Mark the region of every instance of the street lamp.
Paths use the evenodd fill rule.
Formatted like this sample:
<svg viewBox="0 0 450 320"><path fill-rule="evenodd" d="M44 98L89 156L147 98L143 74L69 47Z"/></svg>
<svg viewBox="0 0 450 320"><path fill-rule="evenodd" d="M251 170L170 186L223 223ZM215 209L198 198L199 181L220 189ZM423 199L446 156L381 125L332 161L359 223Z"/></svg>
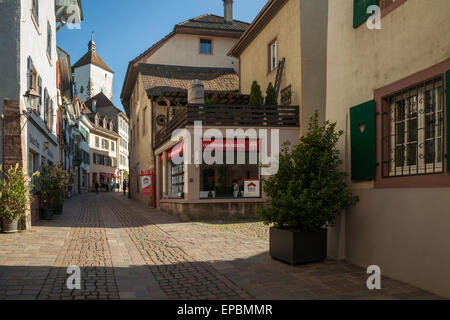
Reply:
<svg viewBox="0 0 450 320"><path fill-rule="evenodd" d="M41 97L38 92L34 89L31 89L27 91L26 92L24 95L27 111L37 110Z"/></svg>

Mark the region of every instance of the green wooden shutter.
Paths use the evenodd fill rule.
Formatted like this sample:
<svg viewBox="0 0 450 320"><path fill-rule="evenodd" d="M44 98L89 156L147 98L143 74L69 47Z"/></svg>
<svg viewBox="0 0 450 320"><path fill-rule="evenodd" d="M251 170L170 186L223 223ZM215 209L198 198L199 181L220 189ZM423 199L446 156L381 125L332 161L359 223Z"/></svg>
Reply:
<svg viewBox="0 0 450 320"><path fill-rule="evenodd" d="M447 171L450 172L450 70L448 70L445 77L446 79L446 101L447 109L446 107L447 119L447 167Z"/></svg>
<svg viewBox="0 0 450 320"><path fill-rule="evenodd" d="M354 0L354 11L353 24L353 28L356 28L367 20L370 15L368 14L367 13L367 8L372 5L378 5L378 0Z"/></svg>
<svg viewBox="0 0 450 320"><path fill-rule="evenodd" d="M351 174L352 180L359 181L375 179L376 161L376 149L375 145L376 141L375 131L375 101L373 100L353 107L350 110L350 124L351 146Z"/></svg>

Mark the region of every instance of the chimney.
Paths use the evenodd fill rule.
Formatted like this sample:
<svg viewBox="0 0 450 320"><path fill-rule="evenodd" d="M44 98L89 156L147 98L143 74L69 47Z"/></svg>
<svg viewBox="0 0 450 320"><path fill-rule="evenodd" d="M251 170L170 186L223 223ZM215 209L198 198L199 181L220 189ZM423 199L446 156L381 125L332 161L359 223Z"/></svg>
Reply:
<svg viewBox="0 0 450 320"><path fill-rule="evenodd" d="M226 24L232 24L233 22L233 0L223 0L224 4L224 19Z"/></svg>
<svg viewBox="0 0 450 320"><path fill-rule="evenodd" d="M188 86L187 100L188 104L204 104L204 87L201 81L197 79L191 81Z"/></svg>

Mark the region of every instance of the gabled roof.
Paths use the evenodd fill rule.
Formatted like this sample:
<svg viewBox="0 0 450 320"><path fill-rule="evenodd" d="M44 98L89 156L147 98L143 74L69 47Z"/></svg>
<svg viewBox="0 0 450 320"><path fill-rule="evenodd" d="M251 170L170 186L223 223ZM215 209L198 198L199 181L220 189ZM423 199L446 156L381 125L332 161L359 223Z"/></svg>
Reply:
<svg viewBox="0 0 450 320"><path fill-rule="evenodd" d="M121 114L128 120L126 116L120 109L116 107L113 103L105 94L101 92L96 95L85 102L84 104L87 110L85 113L94 124L95 122L95 114L99 114L102 122L105 117L107 119L108 125L111 120L116 123L115 119ZM92 109L92 105L94 100L96 100L96 112L94 113ZM118 128L114 124L114 131L118 132Z"/></svg>
<svg viewBox="0 0 450 320"><path fill-rule="evenodd" d="M81 58L76 62L72 68L73 71L74 69L85 65L92 64L112 73L114 73L114 71L109 68L106 64L95 51L90 50Z"/></svg>
<svg viewBox="0 0 450 320"><path fill-rule="evenodd" d="M234 92L239 90L239 79L233 68L188 67L184 66L161 65L151 64L140 64L139 68L142 78L144 88L149 96L160 96L163 92L174 91L187 91L188 86L191 81L197 79L203 82L205 92Z"/></svg>
<svg viewBox="0 0 450 320"><path fill-rule="evenodd" d="M248 28L249 24L245 22L237 20L233 20L232 24L226 24L224 21L224 17L219 16L211 14L206 14L184 21L175 25L175 30L180 27L185 28L192 28L203 29L216 30L227 31L244 32Z"/></svg>
<svg viewBox="0 0 450 320"><path fill-rule="evenodd" d="M129 62L122 89L121 96L122 103L127 113L129 112L129 107L128 103L133 87L138 75L138 65L145 57L149 57L160 48L176 34L192 34L218 36L235 38L239 38L249 26L248 23L237 20L233 20L233 24L226 24L224 18L216 15L206 14L182 22L175 25L173 31L167 35L148 49Z"/></svg>
<svg viewBox="0 0 450 320"><path fill-rule="evenodd" d="M280 10L289 0L269 0L240 38L229 52L228 55L234 57L239 58L242 53L248 46L259 34L267 25Z"/></svg>
<svg viewBox="0 0 450 320"><path fill-rule="evenodd" d="M89 108L90 108L91 110L93 101L96 100L96 107L112 106L117 109L119 109L118 108L114 106L113 102L102 92L101 92L96 95L85 101L85 105Z"/></svg>

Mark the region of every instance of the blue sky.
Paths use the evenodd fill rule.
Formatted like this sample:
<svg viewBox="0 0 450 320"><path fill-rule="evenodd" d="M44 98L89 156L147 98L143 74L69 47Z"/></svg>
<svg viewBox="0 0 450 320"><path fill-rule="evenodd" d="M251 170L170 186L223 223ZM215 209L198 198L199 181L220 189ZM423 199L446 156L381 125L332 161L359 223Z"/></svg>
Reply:
<svg viewBox="0 0 450 320"><path fill-rule="evenodd" d="M57 43L60 47L71 55L72 65L87 52L91 32L94 31L94 39L97 45L97 52L111 69L115 70L114 81L114 104L121 109L120 95L128 63L131 60L172 31L174 25L185 20L207 13L223 16L223 0L167 0L163 1L155 0L82 0L84 19L79 30L65 27L57 32ZM268 0L234 0L234 19L251 22Z"/></svg>

